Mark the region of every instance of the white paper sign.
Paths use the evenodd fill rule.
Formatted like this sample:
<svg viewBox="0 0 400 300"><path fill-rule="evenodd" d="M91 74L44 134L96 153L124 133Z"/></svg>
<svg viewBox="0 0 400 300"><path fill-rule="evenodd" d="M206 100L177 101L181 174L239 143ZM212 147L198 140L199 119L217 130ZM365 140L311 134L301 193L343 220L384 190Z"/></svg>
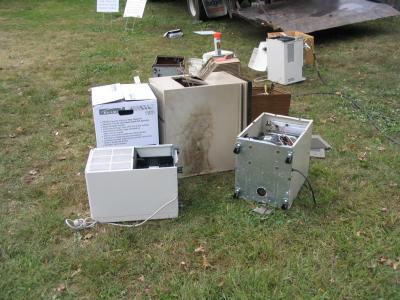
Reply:
<svg viewBox="0 0 400 300"><path fill-rule="evenodd" d="M119 0L97 0L97 12L104 13L108 13L119 12Z"/></svg>
<svg viewBox="0 0 400 300"><path fill-rule="evenodd" d="M147 1L148 0L127 0L125 8L123 18L127 17L142 18Z"/></svg>
<svg viewBox="0 0 400 300"><path fill-rule="evenodd" d="M267 57L266 46L266 42L261 42L258 48L254 48L252 55L249 62L248 67L252 69L257 71L264 72L267 70Z"/></svg>

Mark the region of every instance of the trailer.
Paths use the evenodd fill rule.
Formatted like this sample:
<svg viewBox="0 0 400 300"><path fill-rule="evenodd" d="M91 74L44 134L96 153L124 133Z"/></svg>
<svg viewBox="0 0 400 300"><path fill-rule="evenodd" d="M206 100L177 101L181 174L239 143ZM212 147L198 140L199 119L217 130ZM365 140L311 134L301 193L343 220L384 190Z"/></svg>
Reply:
<svg viewBox="0 0 400 300"><path fill-rule="evenodd" d="M266 27L272 30L295 30L308 33L336 27L399 15L399 12L394 7L376 0L274 0L249 0L245 1L225 0L187 0L188 11L194 20L202 20L224 16L236 17L241 18L254 24Z"/></svg>

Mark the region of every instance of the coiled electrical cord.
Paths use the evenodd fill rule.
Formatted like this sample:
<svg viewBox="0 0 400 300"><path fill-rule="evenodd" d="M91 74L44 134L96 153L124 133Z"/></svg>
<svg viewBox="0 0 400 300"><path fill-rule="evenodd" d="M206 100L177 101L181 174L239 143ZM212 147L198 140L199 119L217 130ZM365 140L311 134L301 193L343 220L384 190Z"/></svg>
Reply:
<svg viewBox="0 0 400 300"><path fill-rule="evenodd" d="M96 221L89 217L84 219L83 218L77 219L71 220L73 219L66 219L65 221L66 225L72 229L77 230L88 229L93 227L98 223L102 224L106 224L115 226L133 228L138 227L143 225L148 221L152 219L157 213L173 202L178 200L178 196L175 196L173 199L165 203L160 207L151 215L143 221L139 223L135 224L126 224L110 222L104 222L104 223Z"/></svg>

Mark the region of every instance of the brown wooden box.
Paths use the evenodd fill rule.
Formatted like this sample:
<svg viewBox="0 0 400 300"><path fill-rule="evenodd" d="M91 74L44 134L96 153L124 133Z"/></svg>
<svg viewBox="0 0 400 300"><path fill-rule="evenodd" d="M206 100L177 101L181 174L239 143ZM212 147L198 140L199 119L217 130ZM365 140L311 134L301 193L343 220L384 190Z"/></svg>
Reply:
<svg viewBox="0 0 400 300"><path fill-rule="evenodd" d="M266 94L264 87L253 87L252 92L252 97L250 107L250 118L248 118L248 123L250 123L259 116L262 112L267 112L275 114L284 115L289 116L289 111L291 98L291 94L288 92L276 87L273 90L269 95Z"/></svg>

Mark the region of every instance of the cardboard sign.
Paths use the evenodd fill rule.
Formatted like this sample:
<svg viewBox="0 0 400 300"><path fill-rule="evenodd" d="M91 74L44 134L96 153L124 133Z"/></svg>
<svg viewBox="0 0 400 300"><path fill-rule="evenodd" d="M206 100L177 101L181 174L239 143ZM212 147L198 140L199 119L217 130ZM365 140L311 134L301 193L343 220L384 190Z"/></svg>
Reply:
<svg viewBox="0 0 400 300"><path fill-rule="evenodd" d="M119 12L119 0L97 0L97 12L102 13L108 13Z"/></svg>
<svg viewBox="0 0 400 300"><path fill-rule="evenodd" d="M144 13L145 5L146 7L147 0L127 0L125 8L123 17L125 18L127 17L142 18Z"/></svg>

